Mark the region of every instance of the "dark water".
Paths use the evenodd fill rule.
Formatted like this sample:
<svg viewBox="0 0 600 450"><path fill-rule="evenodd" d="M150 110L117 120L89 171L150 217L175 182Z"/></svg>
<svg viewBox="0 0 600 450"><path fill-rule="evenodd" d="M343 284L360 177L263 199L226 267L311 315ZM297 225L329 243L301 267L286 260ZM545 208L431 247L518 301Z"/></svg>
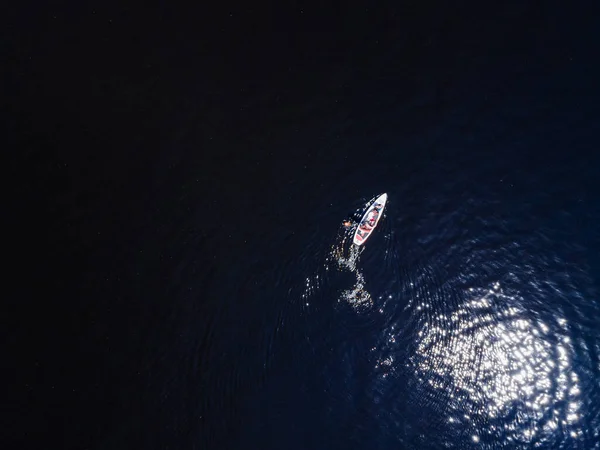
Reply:
<svg viewBox="0 0 600 450"><path fill-rule="evenodd" d="M13 50L14 78L30 77L29 87L15 90L11 128L28 161L14 217L30 216L18 267L26 267L34 281L20 285L23 324L6 333L21 369L8 398L12 413L4 434L16 445L29 440L62 448L290 449L555 448L600 449L600 182L597 33L593 10L524 4L490 10L461 5L351 12L327 11L309 16L264 9L208 15L153 10L144 14L107 8L39 16L36 24L54 27L46 40L25 33ZM362 249L351 248L341 220L363 212L369 201L385 191L390 198L378 227ZM334 39L327 34L340 14Z"/></svg>

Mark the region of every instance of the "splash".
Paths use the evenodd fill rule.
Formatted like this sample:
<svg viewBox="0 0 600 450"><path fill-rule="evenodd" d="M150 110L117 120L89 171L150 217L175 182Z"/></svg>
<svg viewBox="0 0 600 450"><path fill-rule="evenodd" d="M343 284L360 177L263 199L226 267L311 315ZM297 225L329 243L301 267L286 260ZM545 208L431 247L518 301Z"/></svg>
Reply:
<svg viewBox="0 0 600 450"><path fill-rule="evenodd" d="M373 302L370 294L365 287L365 280L363 274L358 268L359 257L364 248L351 244L347 252L348 256L345 256L345 249L349 240L351 241L354 232L354 228L345 231L342 236L332 247L330 254L330 259L334 261L339 270L346 270L354 274L356 279L353 285L350 289L343 291L338 301L345 301L356 307L372 306Z"/></svg>

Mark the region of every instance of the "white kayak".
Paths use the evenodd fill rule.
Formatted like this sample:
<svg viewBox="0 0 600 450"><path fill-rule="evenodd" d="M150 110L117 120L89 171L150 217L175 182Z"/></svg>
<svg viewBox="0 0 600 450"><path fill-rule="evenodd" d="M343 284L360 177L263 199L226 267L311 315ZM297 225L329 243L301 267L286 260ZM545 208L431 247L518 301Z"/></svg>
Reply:
<svg viewBox="0 0 600 450"><path fill-rule="evenodd" d="M387 194L383 193L371 204L363 216L356 229L353 240L353 243L358 246L362 245L369 238L382 216L387 199Z"/></svg>

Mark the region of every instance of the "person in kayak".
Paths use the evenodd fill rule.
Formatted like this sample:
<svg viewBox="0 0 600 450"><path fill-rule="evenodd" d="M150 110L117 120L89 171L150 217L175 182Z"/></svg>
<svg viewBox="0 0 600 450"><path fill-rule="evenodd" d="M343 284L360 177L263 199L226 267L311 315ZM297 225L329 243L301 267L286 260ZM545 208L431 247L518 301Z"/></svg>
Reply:
<svg viewBox="0 0 600 450"><path fill-rule="evenodd" d="M365 231L370 231L374 226L379 214L382 205L376 202L373 206L373 210L370 212L365 220L361 222L359 227ZM351 228L353 224L352 220L348 219L343 221L343 226L347 229Z"/></svg>
<svg viewBox="0 0 600 450"><path fill-rule="evenodd" d="M376 222L379 215L379 211L377 207L375 207L369 214L366 220L367 223L372 227L374 226Z"/></svg>
<svg viewBox="0 0 600 450"><path fill-rule="evenodd" d="M361 224L359 228L360 228L364 231L370 231L374 228L375 220L375 219L371 217L364 220Z"/></svg>

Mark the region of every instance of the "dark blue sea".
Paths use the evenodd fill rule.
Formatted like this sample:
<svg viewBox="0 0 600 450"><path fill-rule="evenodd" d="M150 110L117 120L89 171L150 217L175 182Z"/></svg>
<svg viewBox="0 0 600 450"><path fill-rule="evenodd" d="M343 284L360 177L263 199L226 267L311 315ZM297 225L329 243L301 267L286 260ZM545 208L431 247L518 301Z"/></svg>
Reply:
<svg viewBox="0 0 600 450"><path fill-rule="evenodd" d="M401 5L379 9L367 5L352 11L296 5L287 9L222 7L203 17L201 8L175 12L164 6L144 12L112 7L63 9L36 14L36 25L49 35L39 40L22 32L12 51L14 145L23 149L27 164L16 204L27 218L23 266L32 280L21 285L20 326L7 333L19 370L11 388L6 436L14 449L28 441L66 449L572 449L600 449L600 104L597 21L591 9L549 3L485 6ZM380 223L364 246L356 247L342 221L358 219L377 195L386 192L389 199Z"/></svg>

